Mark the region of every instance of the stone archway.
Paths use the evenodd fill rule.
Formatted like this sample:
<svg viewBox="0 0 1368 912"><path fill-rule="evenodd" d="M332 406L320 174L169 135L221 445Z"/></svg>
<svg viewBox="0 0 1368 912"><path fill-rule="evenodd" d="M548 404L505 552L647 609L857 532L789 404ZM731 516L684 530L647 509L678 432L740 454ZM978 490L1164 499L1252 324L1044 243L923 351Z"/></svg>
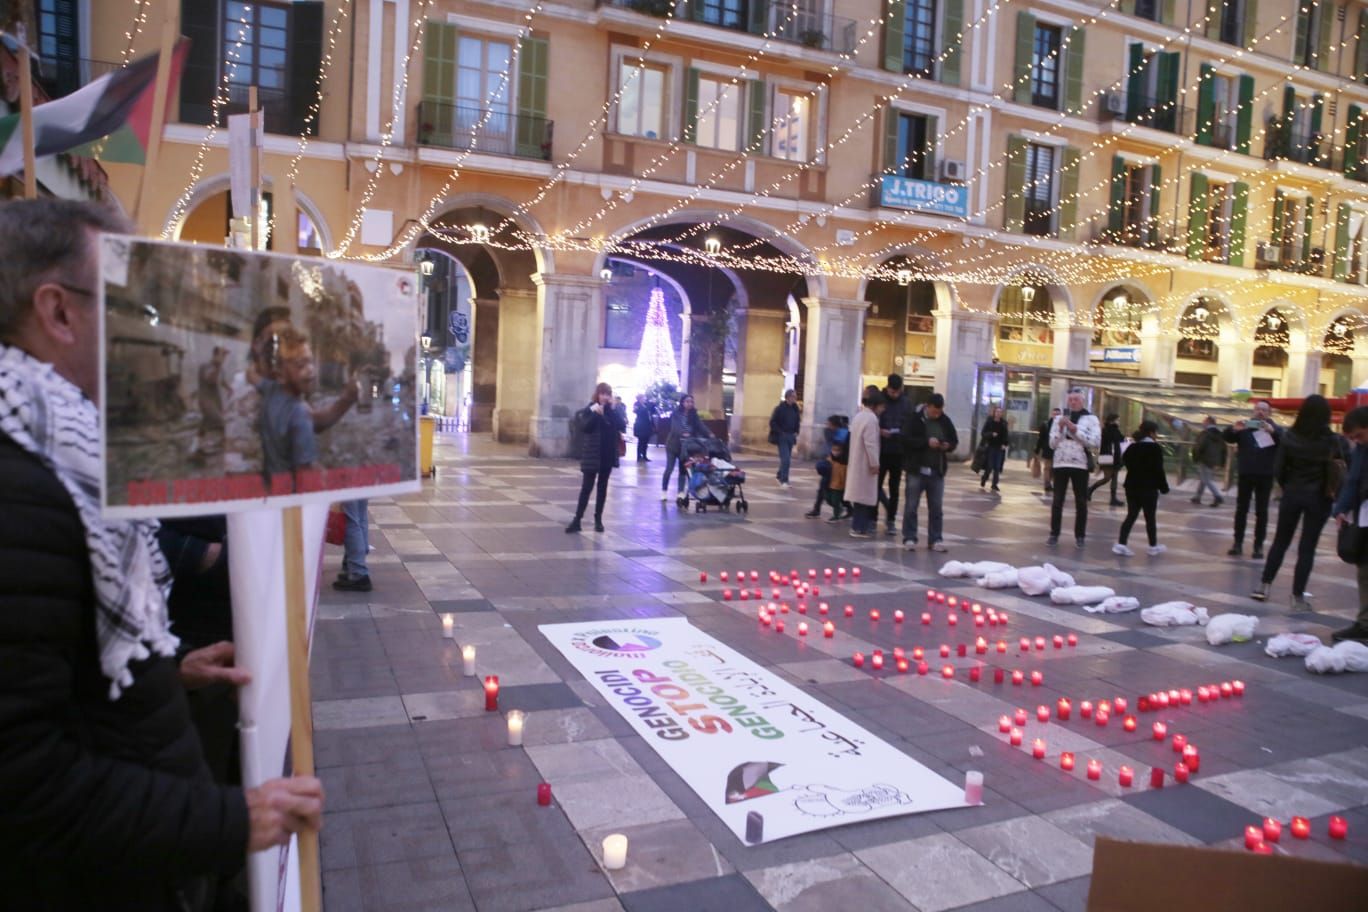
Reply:
<svg viewBox="0 0 1368 912"><path fill-rule="evenodd" d="M201 180L192 192L180 218L174 222L169 214L166 224L173 239L222 245L227 236L231 209L229 200L230 176L223 174ZM268 178L263 178L262 189L269 216L276 222L274 234L279 235L288 227L278 223L280 217L293 212L295 222L289 242L282 244L275 236L267 239L267 250L297 252L302 255L321 256L332 249L331 232L314 201L295 188L292 205L277 207L273 182Z"/></svg>
<svg viewBox="0 0 1368 912"><path fill-rule="evenodd" d="M935 254L923 248L905 246L885 250L878 267L894 272L894 279L874 278L861 280L859 295L869 305L863 337L862 372L865 382L883 385L888 374L901 374L915 402L921 402L936 389L936 375L941 362L950 356L939 353L940 337L938 326L941 319L948 319L955 306L953 290L948 283L914 278L918 275L943 271L944 266Z"/></svg>
<svg viewBox="0 0 1368 912"><path fill-rule="evenodd" d="M1190 297L1178 312L1175 327L1178 336L1174 378L1176 384L1204 387L1213 392L1228 394L1237 389L1248 389L1249 368L1254 345L1253 340L1242 340L1230 304L1222 298L1212 293L1200 293Z"/></svg>

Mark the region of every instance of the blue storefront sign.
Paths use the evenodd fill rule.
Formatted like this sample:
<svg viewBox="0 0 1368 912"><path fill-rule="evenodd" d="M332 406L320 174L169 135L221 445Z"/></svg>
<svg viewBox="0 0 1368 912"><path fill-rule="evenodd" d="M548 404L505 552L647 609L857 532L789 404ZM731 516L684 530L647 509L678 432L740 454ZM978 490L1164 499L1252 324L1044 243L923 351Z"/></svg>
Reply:
<svg viewBox="0 0 1368 912"><path fill-rule="evenodd" d="M968 217L968 189L962 186L908 178L896 175L883 175L881 179L880 205L891 208L905 209L964 218Z"/></svg>
<svg viewBox="0 0 1368 912"><path fill-rule="evenodd" d="M1103 356L1102 360L1106 363L1141 363L1141 349L1137 347L1108 347L1103 350Z"/></svg>

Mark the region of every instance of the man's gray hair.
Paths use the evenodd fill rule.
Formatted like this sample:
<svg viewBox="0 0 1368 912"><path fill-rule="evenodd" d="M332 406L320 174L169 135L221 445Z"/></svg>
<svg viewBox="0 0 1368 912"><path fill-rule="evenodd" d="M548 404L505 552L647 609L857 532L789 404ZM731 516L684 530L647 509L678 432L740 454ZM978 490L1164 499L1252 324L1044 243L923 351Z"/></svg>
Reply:
<svg viewBox="0 0 1368 912"><path fill-rule="evenodd" d="M79 274L88 257L93 258L95 251L88 245L87 232L129 233L132 225L111 209L97 203L46 198L33 200L19 200L0 204L0 304L0 339L12 337L31 307L34 293L42 283Z"/></svg>
<svg viewBox="0 0 1368 912"><path fill-rule="evenodd" d="M1083 389L1079 387L1073 387L1068 390L1068 395L1086 395Z"/></svg>

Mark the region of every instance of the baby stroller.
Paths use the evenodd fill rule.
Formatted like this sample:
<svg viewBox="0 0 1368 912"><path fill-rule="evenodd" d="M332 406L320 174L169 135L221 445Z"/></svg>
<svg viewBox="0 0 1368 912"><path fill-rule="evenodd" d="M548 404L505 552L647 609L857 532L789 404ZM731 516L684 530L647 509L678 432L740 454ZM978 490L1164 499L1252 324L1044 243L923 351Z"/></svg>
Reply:
<svg viewBox="0 0 1368 912"><path fill-rule="evenodd" d="M725 444L716 437L703 440L689 439L684 444L688 481L684 492L675 500L679 508L687 509L691 499L696 513L706 513L708 507L719 507L724 511L731 511L734 498L736 513L748 513L748 502L744 495L745 473L730 462L731 456Z"/></svg>

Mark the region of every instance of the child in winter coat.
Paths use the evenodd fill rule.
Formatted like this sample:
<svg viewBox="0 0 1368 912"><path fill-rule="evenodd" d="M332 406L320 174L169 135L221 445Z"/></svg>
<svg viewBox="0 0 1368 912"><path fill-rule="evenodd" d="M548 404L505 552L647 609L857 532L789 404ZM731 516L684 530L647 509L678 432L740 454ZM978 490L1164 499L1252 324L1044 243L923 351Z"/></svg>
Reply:
<svg viewBox="0 0 1368 912"><path fill-rule="evenodd" d="M833 441L831 449L831 467L830 478L827 484L828 491L827 498L833 509L833 516L827 521L833 523L839 522L850 515L850 509L844 505L844 500L848 463L845 443Z"/></svg>
<svg viewBox="0 0 1368 912"><path fill-rule="evenodd" d="M834 414L829 416L823 432L826 454L817 460L815 467L819 477L819 487L812 509L804 515L808 518L820 518L822 504L829 503L830 480L832 469L831 448L838 443L843 443L849 438L848 419L845 415ZM839 509L835 512L839 518Z"/></svg>
<svg viewBox="0 0 1368 912"><path fill-rule="evenodd" d="M1121 462L1127 472L1124 484L1128 511L1120 530L1118 543L1112 549L1117 555L1130 556L1135 553L1126 544L1130 532L1138 516L1143 511L1149 545L1148 554L1155 555L1163 553L1167 548L1157 543L1156 511L1159 495L1170 493L1164 469L1162 448L1157 441L1157 423L1147 420L1142 423L1133 436L1133 442L1121 456Z"/></svg>

